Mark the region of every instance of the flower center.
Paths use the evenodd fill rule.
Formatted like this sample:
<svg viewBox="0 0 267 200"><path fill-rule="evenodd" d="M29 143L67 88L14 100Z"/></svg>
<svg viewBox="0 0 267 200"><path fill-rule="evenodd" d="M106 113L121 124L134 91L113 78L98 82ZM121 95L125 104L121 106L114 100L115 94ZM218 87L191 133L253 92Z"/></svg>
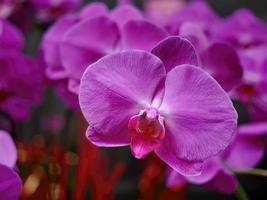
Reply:
<svg viewBox="0 0 267 200"><path fill-rule="evenodd" d="M165 132L163 123L163 119L155 108L147 108L149 109L141 110L139 114L132 117L129 121L128 125L129 135L131 139L131 148L133 155L137 158L142 158L152 151L160 145L160 141L164 138Z"/></svg>

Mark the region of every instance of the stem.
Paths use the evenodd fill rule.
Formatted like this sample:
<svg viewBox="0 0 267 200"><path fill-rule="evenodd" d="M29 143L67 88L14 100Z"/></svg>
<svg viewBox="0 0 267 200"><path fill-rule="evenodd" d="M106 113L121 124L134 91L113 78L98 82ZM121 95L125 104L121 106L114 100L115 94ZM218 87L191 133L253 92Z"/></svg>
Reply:
<svg viewBox="0 0 267 200"><path fill-rule="evenodd" d="M267 170L263 169L259 169L255 168L246 170L235 170L231 167L225 162L223 162L223 164L228 170L237 175L253 175L267 177Z"/></svg>
<svg viewBox="0 0 267 200"><path fill-rule="evenodd" d="M241 182L238 182L237 189L236 188L236 193L239 199L242 200L249 200L249 198L245 190L241 184L239 183Z"/></svg>
<svg viewBox="0 0 267 200"><path fill-rule="evenodd" d="M250 169L248 170L238 171L234 171L235 174L240 175L254 175L267 177L267 170L259 169Z"/></svg>

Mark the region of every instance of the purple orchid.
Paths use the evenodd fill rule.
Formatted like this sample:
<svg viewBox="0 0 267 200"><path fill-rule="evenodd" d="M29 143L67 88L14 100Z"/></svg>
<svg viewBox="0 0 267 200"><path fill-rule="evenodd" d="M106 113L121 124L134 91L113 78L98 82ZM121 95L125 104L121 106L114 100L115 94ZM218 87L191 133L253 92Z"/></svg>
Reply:
<svg viewBox="0 0 267 200"><path fill-rule="evenodd" d="M11 168L15 167L16 162L17 158L17 154L16 147L12 139L8 133L2 130L0 130L0 164L6 165L7 166Z"/></svg>
<svg viewBox="0 0 267 200"><path fill-rule="evenodd" d="M199 56L200 66L212 75L220 84L227 92L238 86L242 79L243 71L238 54L234 48L228 44L224 42L219 42L208 36L202 26L198 23L190 22L182 23L179 34L184 37L191 41L197 51Z"/></svg>
<svg viewBox="0 0 267 200"><path fill-rule="evenodd" d="M62 80L64 81L58 81L55 83L54 84L55 88L55 92L58 97L63 101L65 105L73 110L79 110L78 96L75 94L69 91L67 87L68 84L66 80Z"/></svg>
<svg viewBox="0 0 267 200"><path fill-rule="evenodd" d="M0 19L0 49L6 50L7 49L12 49L17 50L19 51L23 49L24 45L24 38L22 33L13 25L6 20L4 19Z"/></svg>
<svg viewBox="0 0 267 200"><path fill-rule="evenodd" d="M192 43L195 48L197 52L199 61L199 65L213 76L227 92L228 92L237 87L240 82L242 78L243 72L238 53L235 49L224 41L219 41L214 38L212 34L213 28L216 24L220 22L220 19L215 13L205 2L201 1L194 1L186 7L177 13L169 23L170 32L182 36L186 38Z"/></svg>
<svg viewBox="0 0 267 200"><path fill-rule="evenodd" d="M267 49L267 45L262 44L262 45L245 49L239 51L239 53L244 71L244 75L242 81L233 93L233 97L240 100L242 102L247 106L250 116L254 120L267 120L267 105L266 107L267 99L267 95L266 97L267 89Z"/></svg>
<svg viewBox="0 0 267 200"><path fill-rule="evenodd" d="M14 169L17 158L17 154L15 145L9 134L7 132L0 130L0 183L0 191L1 199L9 200L13 200L18 199L22 188L22 184L21 180L17 174L12 168Z"/></svg>
<svg viewBox="0 0 267 200"><path fill-rule="evenodd" d="M28 119L30 115L30 109L32 105L36 105L40 103L42 99L42 92L43 86L42 75L42 71L39 67L38 62L32 59L32 58L21 55L21 53L15 51L9 50L4 50L6 51L0 49L0 64L1 62L0 70L4 75L0 82L0 92L1 96L0 103L0 109L10 114L14 119L23 120Z"/></svg>
<svg viewBox="0 0 267 200"><path fill-rule="evenodd" d="M260 162L264 155L265 151L264 143L261 137L267 134L267 122L257 122L239 126L237 135L227 149L218 156L211 158L204 163L202 174L199 176L190 176L185 177L172 170L168 171L167 184L170 188L171 187L182 184L188 182L195 184L200 184L208 188L214 189L221 192L226 193L231 193L235 192L237 186L237 182L236 178L232 172L227 168L237 171L248 170L256 166Z"/></svg>
<svg viewBox="0 0 267 200"><path fill-rule="evenodd" d="M254 15L250 10L244 9L239 9L230 16L215 25L213 31L213 35L218 39L229 42L230 43L238 48L245 48L250 47L255 45L259 45L267 42L267 36L266 38L267 31L267 27L265 23Z"/></svg>
<svg viewBox="0 0 267 200"><path fill-rule="evenodd" d="M93 63L103 56L113 52L117 52L127 49L136 49L149 50L161 40L167 36L166 32L162 29L144 19L141 13L135 8L128 5L124 6L120 6L109 12L104 4L97 3L91 4L83 9L78 16L69 16L62 19L55 24L46 34L42 43L42 48L47 66L47 75L51 78L55 79L62 78L69 78L69 89L77 94L81 76L88 65Z"/></svg>
<svg viewBox="0 0 267 200"><path fill-rule="evenodd" d="M267 120L267 109L266 105L267 101L266 94L267 90L266 86L267 81L266 77L267 69L267 58L266 54L267 50L267 27L265 23L258 18L250 11L246 9L240 9L225 19L216 24L212 28L212 38L226 42L227 42L234 46L239 55L242 67L243 67L244 75L240 83L232 93L234 98L239 100L247 105L251 118L255 120Z"/></svg>
<svg viewBox="0 0 267 200"><path fill-rule="evenodd" d="M236 112L228 96L215 80L200 68L196 67L197 59L194 49L188 41L179 37L169 37L161 42L149 52L140 50L129 50L103 57L95 63L89 66L82 77L79 96L81 109L86 119L90 124L86 134L89 140L97 146L122 146L130 144L133 155L137 158L142 158L153 151L164 161L175 170L184 175L196 175L200 173L203 161L225 149L229 143L236 128L237 118Z"/></svg>
<svg viewBox="0 0 267 200"><path fill-rule="evenodd" d="M0 177L0 194L2 199L9 200L14 200L19 199L20 194L22 189L22 184L20 179L16 172L8 167L4 165L0 164L0 172L1 170Z"/></svg>
<svg viewBox="0 0 267 200"><path fill-rule="evenodd" d="M0 82L0 109L7 112L15 119L21 120L26 119L29 115L30 108L33 104L37 104L41 101L42 97L41 92L43 87L42 76L42 70L39 66L38 61L35 60L27 56L22 55L21 51L23 47L24 41L21 32L17 30L14 26L7 21L1 19L0 24L2 28L2 32L0 34L0 71L2 75Z"/></svg>

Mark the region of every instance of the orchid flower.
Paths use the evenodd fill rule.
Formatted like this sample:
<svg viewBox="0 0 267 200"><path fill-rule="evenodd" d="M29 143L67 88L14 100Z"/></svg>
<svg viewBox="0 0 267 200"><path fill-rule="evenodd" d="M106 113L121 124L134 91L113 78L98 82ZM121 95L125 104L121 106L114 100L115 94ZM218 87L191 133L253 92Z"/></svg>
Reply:
<svg viewBox="0 0 267 200"><path fill-rule="evenodd" d="M81 109L89 125L86 135L89 140L96 145L109 147L130 145L133 155L137 158L142 158L153 151L164 161L175 170L184 175L198 175L201 171L203 161L225 149L230 142L232 137L236 130L237 115L229 97L215 80L207 73L197 66L197 58L193 47L188 41L179 37L168 37L152 49L151 53L140 50L130 50L105 56L89 66L83 75L81 82L79 97Z"/></svg>
<svg viewBox="0 0 267 200"><path fill-rule="evenodd" d="M215 25L212 32L213 36L219 39L230 43L238 48L246 48L261 44L267 42L266 34L267 32L267 27L265 23L260 19L255 16L250 10L246 9L239 9L231 15L225 19Z"/></svg>
<svg viewBox="0 0 267 200"><path fill-rule="evenodd" d="M78 93L79 83L82 75L87 66L93 63L103 56L112 53L128 49L136 49L149 50L161 40L165 38L167 34L163 29L144 19L143 15L135 7L128 5L120 6L109 12L107 8L104 4L96 3L86 7L76 16L68 16L58 21L46 34L42 43L42 48L47 66L47 75L53 79L69 78L69 90L77 94Z"/></svg>
<svg viewBox="0 0 267 200"><path fill-rule="evenodd" d="M179 34L184 37L188 39L195 47L199 57L200 66L208 72L214 78L218 81L225 91L229 92L238 86L241 82L243 75L243 70L240 59L236 50L232 46L227 43L221 41L217 41L212 38L208 37L200 23L187 22L182 24L180 30Z"/></svg>

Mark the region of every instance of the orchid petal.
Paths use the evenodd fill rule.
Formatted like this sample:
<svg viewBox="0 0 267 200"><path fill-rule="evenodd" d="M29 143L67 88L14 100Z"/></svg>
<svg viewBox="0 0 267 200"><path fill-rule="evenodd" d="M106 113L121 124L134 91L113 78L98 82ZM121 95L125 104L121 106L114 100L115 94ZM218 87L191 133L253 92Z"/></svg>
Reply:
<svg viewBox="0 0 267 200"><path fill-rule="evenodd" d="M221 170L220 170L214 178L208 183L203 186L205 186L209 188L211 188L223 193L228 194L234 193L236 190L237 184L237 180L235 176L225 169Z"/></svg>
<svg viewBox="0 0 267 200"><path fill-rule="evenodd" d="M12 139L8 133L4 131L0 130L0 164L6 165L7 166L11 168L12 168L15 166L17 158L17 152L16 147Z"/></svg>
<svg viewBox="0 0 267 200"><path fill-rule="evenodd" d="M131 20L122 27L122 47L125 49L134 49L149 50L149 51L159 42L167 36L166 32L162 29L151 23L143 20Z"/></svg>
<svg viewBox="0 0 267 200"><path fill-rule="evenodd" d="M219 157L213 157L204 162L203 167L203 171L202 169L201 175L197 176L190 176L186 177L189 182L197 184L203 184L208 182L212 180L216 175L223 167L222 162L221 164L218 158Z"/></svg>
<svg viewBox="0 0 267 200"><path fill-rule="evenodd" d="M17 173L10 168L1 164L0 165L0 172L1 170L0 177L0 189L1 199L8 200L14 200L19 199L20 193L22 189L22 182Z"/></svg>
<svg viewBox="0 0 267 200"><path fill-rule="evenodd" d="M119 33L117 25L108 18L103 16L95 18L84 20L74 26L65 34L62 43L61 41L60 52L63 65L71 78L80 79L86 67L96 61L103 56L108 53L114 50L115 47L119 38Z"/></svg>
<svg viewBox="0 0 267 200"><path fill-rule="evenodd" d="M60 56L59 44L63 37L63 36L69 28L77 22L77 18L72 16L68 16L58 20L46 33L43 38L41 47L45 62L48 65L46 71L47 76L52 79L56 79L65 78L66 74L65 70L62 66L62 64Z"/></svg>
<svg viewBox="0 0 267 200"><path fill-rule="evenodd" d="M248 136L262 136L267 135L267 122L252 122L254 123L244 124L239 126L238 129L238 133L239 135Z"/></svg>
<svg viewBox="0 0 267 200"><path fill-rule="evenodd" d="M190 65L183 65L175 68L168 73L165 85L165 94L159 110L164 119L166 131L165 137L157 151L157 152L163 160L167 160L173 164L176 162L175 158L193 162L204 160L212 156L217 154L228 146L233 135L236 131L237 123L237 114L228 95L210 75L201 69Z"/></svg>
<svg viewBox="0 0 267 200"><path fill-rule="evenodd" d="M200 175L203 167L203 162L201 161L192 162L190 161L179 159L173 150L171 146L166 146L166 144L171 144L171 141L169 141L170 137L168 137L169 133L169 132L166 131L166 135L163 141L157 149L155 149L155 152L159 157L162 160L166 163L173 169L178 173L184 176L196 176Z"/></svg>
<svg viewBox="0 0 267 200"><path fill-rule="evenodd" d="M93 2L89 4L87 5L89 6L85 6L81 11L79 17L80 15L80 18L84 19L93 18L101 16L104 16L108 14L108 6L107 8L106 4L98 2Z"/></svg>
<svg viewBox="0 0 267 200"><path fill-rule="evenodd" d="M24 37L22 33L13 25L6 20L2 19L0 19L0 40L1 48L5 49L10 48L12 48L18 50L22 50L24 46Z"/></svg>
<svg viewBox="0 0 267 200"><path fill-rule="evenodd" d="M159 89L163 82L166 74L163 64L158 58L148 52L140 51L126 51L119 53L110 55L102 58L97 62L88 67L83 76L81 81L79 98L81 109L86 119L94 131L92 131L87 135L92 142L104 146L119 146L129 144L128 129L128 122L131 117L139 113L139 111L152 103L153 98Z"/></svg>
<svg viewBox="0 0 267 200"><path fill-rule="evenodd" d="M238 85L241 81L243 74L242 66L240 64L239 58L237 54L233 48L229 45L222 43L214 43L214 44L210 46L207 50L203 52L202 57L201 55L202 66L205 70L209 72L212 77L216 79L223 88L224 89L228 92L229 91Z"/></svg>
<svg viewBox="0 0 267 200"><path fill-rule="evenodd" d="M113 10L110 14L110 18L117 23L120 28L122 28L128 21L133 20L139 20L143 19L143 16L140 11L133 6L129 5L121 5L123 6L119 6Z"/></svg>
<svg viewBox="0 0 267 200"><path fill-rule="evenodd" d="M168 72L175 67L182 64L188 64L197 65L198 63L197 55L196 54L194 48L189 41L183 38L176 36L172 36L167 38L160 42L157 46L153 48L151 52L162 60L165 66L167 72Z"/></svg>
<svg viewBox="0 0 267 200"><path fill-rule="evenodd" d="M187 183L187 181L185 177L180 174L176 171L171 168L168 168L167 171L167 178L166 183L167 187L172 188L172 187L176 187Z"/></svg>
<svg viewBox="0 0 267 200"><path fill-rule="evenodd" d="M233 142L229 147L225 153L224 159L229 166L236 170L242 170L249 169L254 167L260 162L264 155L265 151L264 142L260 139L262 138L241 136L237 135L237 136Z"/></svg>
<svg viewBox="0 0 267 200"><path fill-rule="evenodd" d="M205 35L205 31L203 27L200 23L194 22L186 22L182 24L182 25L179 32L179 35L184 37L188 39L193 45L198 53L202 52L202 51L208 47L209 43L207 36Z"/></svg>

